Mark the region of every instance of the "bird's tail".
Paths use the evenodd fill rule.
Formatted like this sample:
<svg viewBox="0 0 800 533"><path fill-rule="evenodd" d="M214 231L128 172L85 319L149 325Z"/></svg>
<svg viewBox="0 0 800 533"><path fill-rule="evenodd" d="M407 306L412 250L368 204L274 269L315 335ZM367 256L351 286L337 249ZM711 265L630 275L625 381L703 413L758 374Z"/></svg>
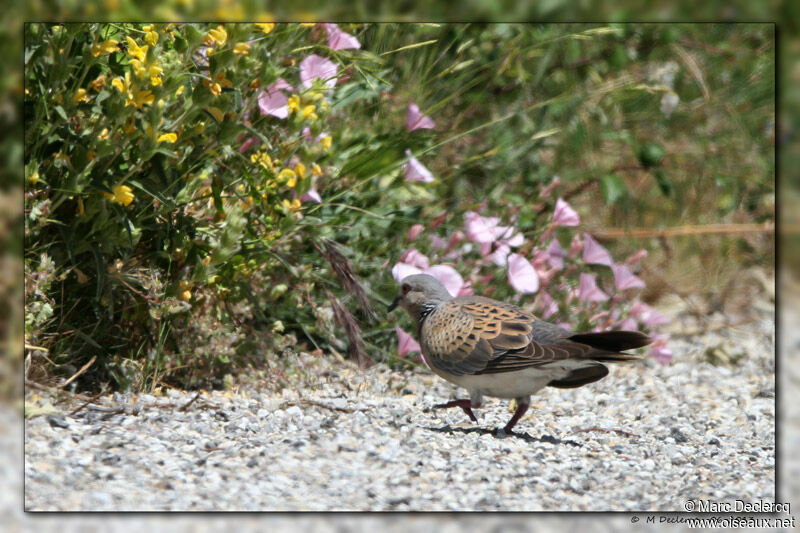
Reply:
<svg viewBox="0 0 800 533"><path fill-rule="evenodd" d="M640 360L639 356L622 352L625 350L637 348L645 346L653 342L653 339L643 333L635 331L609 331L605 332L583 333L572 335L569 339L575 342L587 345L598 351L588 355L589 358L599 361L631 361Z"/></svg>

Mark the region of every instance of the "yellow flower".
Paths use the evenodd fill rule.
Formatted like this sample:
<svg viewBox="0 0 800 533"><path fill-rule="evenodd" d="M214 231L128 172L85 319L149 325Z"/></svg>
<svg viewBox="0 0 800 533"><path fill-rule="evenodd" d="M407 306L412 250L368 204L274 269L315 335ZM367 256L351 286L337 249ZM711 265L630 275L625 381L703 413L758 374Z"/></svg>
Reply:
<svg viewBox="0 0 800 533"><path fill-rule="evenodd" d="M161 73L162 75L163 70L158 64L154 64L150 66L148 74L149 74L151 85L157 86L162 84Z"/></svg>
<svg viewBox="0 0 800 533"><path fill-rule="evenodd" d="M285 183L288 187L293 188L296 184L296 173L292 170L287 168L283 168L280 172L278 176L278 180L283 183Z"/></svg>
<svg viewBox="0 0 800 533"><path fill-rule="evenodd" d="M192 296L191 290L186 290L182 291L179 296L180 298L181 299L187 302L191 300Z"/></svg>
<svg viewBox="0 0 800 533"><path fill-rule="evenodd" d="M249 54L250 45L246 43L237 43L234 47L233 52L234 54L247 55Z"/></svg>
<svg viewBox="0 0 800 533"><path fill-rule="evenodd" d="M323 96L319 91L312 91L307 94L307 98L311 101L316 101L320 100Z"/></svg>
<svg viewBox="0 0 800 533"><path fill-rule="evenodd" d="M146 29L147 32L144 38L144 39L147 43L153 47L155 47L158 42L159 38L159 36L157 32L153 31L147 31Z"/></svg>
<svg viewBox="0 0 800 533"><path fill-rule="evenodd" d="M315 112L316 106L314 105L307 105L303 107L301 114L302 118L305 119L316 120L318 117Z"/></svg>
<svg viewBox="0 0 800 533"><path fill-rule="evenodd" d="M128 46L128 54L133 57L140 61L144 61L148 50L148 46L139 46L134 39L130 37L126 37L126 41Z"/></svg>
<svg viewBox="0 0 800 533"><path fill-rule="evenodd" d="M290 112L298 112L300 105L300 97L296 94L292 94L289 98L287 104L288 108Z"/></svg>
<svg viewBox="0 0 800 533"><path fill-rule="evenodd" d="M175 91L175 95L176 97L181 95L184 91L186 86L182 85Z"/></svg>
<svg viewBox="0 0 800 533"><path fill-rule="evenodd" d="M100 140L108 140L109 136L109 130L108 128L104 128L100 133L98 136L99 141Z"/></svg>
<svg viewBox="0 0 800 533"><path fill-rule="evenodd" d="M135 93L135 96L133 93L129 93L128 97L128 101L126 102L126 106L130 105L134 105L135 107L140 108L144 105L148 105L154 103L155 97L150 90L140 90Z"/></svg>
<svg viewBox="0 0 800 533"><path fill-rule="evenodd" d="M132 203L135 197L130 187L125 185L117 185L112 188L113 194L103 193L104 196L115 203L127 206Z"/></svg>
<svg viewBox="0 0 800 533"><path fill-rule="evenodd" d="M86 89L80 88L79 88L73 97L73 102L75 103L84 102L88 102L89 100L88 98Z"/></svg>
<svg viewBox="0 0 800 533"><path fill-rule="evenodd" d="M313 22L303 22L299 24L302 27L311 27L315 25L317 23Z"/></svg>
<svg viewBox="0 0 800 533"><path fill-rule="evenodd" d="M130 62L132 68L135 74L138 78L142 78L147 75L147 70L143 62L137 59L132 59Z"/></svg>
<svg viewBox="0 0 800 533"><path fill-rule="evenodd" d="M218 96L222 93L221 92L222 89L219 83L214 83L210 85L210 90L213 95Z"/></svg>
<svg viewBox="0 0 800 533"><path fill-rule="evenodd" d="M195 134L201 134L204 130L205 126L205 122L201 121L195 125L194 130Z"/></svg>
<svg viewBox="0 0 800 533"><path fill-rule="evenodd" d="M282 206L286 209L290 211L295 211L301 209L301 203L299 199L295 198L291 202L287 199L282 199Z"/></svg>
<svg viewBox="0 0 800 533"><path fill-rule="evenodd" d="M275 24L271 22L267 22L263 23L256 23L255 25L257 29L258 29L265 34L268 34L274 30Z"/></svg>
<svg viewBox="0 0 800 533"><path fill-rule="evenodd" d="M211 29L206 36L204 42L209 46L216 43L220 46L224 45L227 39L227 33L223 26L221 25L215 29Z"/></svg>
<svg viewBox="0 0 800 533"><path fill-rule="evenodd" d="M294 171L300 179L304 178L306 174L306 166L302 163L298 163L295 167Z"/></svg>
<svg viewBox="0 0 800 533"><path fill-rule="evenodd" d="M175 143L177 140L177 134L173 133L164 133L158 137L157 142L162 142Z"/></svg>
<svg viewBox="0 0 800 533"><path fill-rule="evenodd" d="M114 87L121 93L125 93L129 91L130 87L130 74L126 72L125 78L119 77L113 79L111 83L113 87Z"/></svg>
<svg viewBox="0 0 800 533"><path fill-rule="evenodd" d="M312 167L312 174L316 176L320 176L324 173L323 172L321 168L318 164L315 163Z"/></svg>
<svg viewBox="0 0 800 533"><path fill-rule="evenodd" d="M29 175L28 176L28 180L32 185L36 185L38 183L39 179L40 176L38 171L35 171Z"/></svg>
<svg viewBox="0 0 800 533"><path fill-rule="evenodd" d="M332 144L332 137L328 135L328 136L323 137L320 141L320 143L324 150L328 150L331 148Z"/></svg>
<svg viewBox="0 0 800 533"><path fill-rule="evenodd" d="M91 52L94 57L97 57L105 53L111 53L115 52L118 48L118 41L114 40L106 40L100 43L95 43L92 47Z"/></svg>
<svg viewBox="0 0 800 533"><path fill-rule="evenodd" d="M142 27L142 31L146 32L150 32L154 30L154 25L150 24L149 24Z"/></svg>

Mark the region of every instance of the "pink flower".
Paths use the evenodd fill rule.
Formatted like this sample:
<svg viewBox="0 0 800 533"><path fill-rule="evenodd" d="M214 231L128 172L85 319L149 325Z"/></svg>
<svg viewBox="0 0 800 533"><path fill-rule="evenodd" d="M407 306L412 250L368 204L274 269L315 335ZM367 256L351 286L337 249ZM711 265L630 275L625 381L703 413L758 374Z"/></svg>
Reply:
<svg viewBox="0 0 800 533"><path fill-rule="evenodd" d="M578 226L580 223L580 216L570 207L568 203L561 198L558 198L556 204L553 218L553 222L555 225L566 226Z"/></svg>
<svg viewBox="0 0 800 533"><path fill-rule="evenodd" d="M337 82L336 78L338 67L332 62L315 54L311 54L300 63L300 77L303 87L307 88L311 88L314 79L321 79L328 88L334 88Z"/></svg>
<svg viewBox="0 0 800 533"><path fill-rule="evenodd" d="M551 267L557 269L563 269L564 265L564 251L560 244L558 240L554 238L550 243L547 249L548 257L548 262Z"/></svg>
<svg viewBox="0 0 800 533"><path fill-rule="evenodd" d="M430 266L430 262L427 256L426 256L414 248L411 248L402 255L400 259L400 262L408 264L421 269L426 269Z"/></svg>
<svg viewBox="0 0 800 533"><path fill-rule="evenodd" d="M570 247L567 253L567 258L573 259L583 250L584 244L579 235L575 234L570 244Z"/></svg>
<svg viewBox="0 0 800 533"><path fill-rule="evenodd" d="M393 267L391 272L395 280L399 282L406 277L422 273L421 269L412 265L401 262L397 262Z"/></svg>
<svg viewBox="0 0 800 533"><path fill-rule="evenodd" d="M525 294L535 293L539 288L539 278L533 266L526 258L519 254L514 253L509 255L507 259L508 263L508 276L509 282L516 291Z"/></svg>
<svg viewBox="0 0 800 533"><path fill-rule="evenodd" d="M641 249L629 257L625 260L625 264L630 265L634 264L644 258L647 257L648 253L646 249Z"/></svg>
<svg viewBox="0 0 800 533"><path fill-rule="evenodd" d="M247 151L250 147L255 145L259 143L260 141L261 140L255 137L249 137L240 147L238 152L243 153Z"/></svg>
<svg viewBox="0 0 800 533"><path fill-rule="evenodd" d="M649 350L652 357L658 362L665 365L669 363L673 357L673 352L667 345L667 338L662 335L653 335L654 343L650 345Z"/></svg>
<svg viewBox="0 0 800 533"><path fill-rule="evenodd" d="M637 329L637 322L635 318L631 317L628 317L622 321L619 325L619 329L624 330L632 331Z"/></svg>
<svg viewBox="0 0 800 533"><path fill-rule="evenodd" d="M419 108L416 104L412 103L408 106L405 126L409 131L413 131L417 129L433 129L437 124L429 117L422 114Z"/></svg>
<svg viewBox="0 0 800 533"><path fill-rule="evenodd" d="M543 319L546 319L558 312L558 304L546 291L542 291L540 301L541 315Z"/></svg>
<svg viewBox="0 0 800 533"><path fill-rule="evenodd" d="M608 300L608 296L596 286L596 275L594 274L581 273L579 285L578 298L583 301L596 302L600 302Z"/></svg>
<svg viewBox="0 0 800 533"><path fill-rule="evenodd" d="M505 244L499 244L495 250L490 256L492 260L497 266L504 267L507 265L508 260L508 256L511 251L509 246ZM491 244L487 243L480 246L491 246ZM486 254L482 254L483 256L488 255Z"/></svg>
<svg viewBox="0 0 800 533"><path fill-rule="evenodd" d="M473 295L474 293L473 289L471 287L471 282L466 282L459 290L457 296L457 297Z"/></svg>
<svg viewBox="0 0 800 533"><path fill-rule="evenodd" d="M635 318L642 324L649 327L665 324L669 322L668 318L652 307L642 302L637 300L631 308L629 312L630 316Z"/></svg>
<svg viewBox="0 0 800 533"><path fill-rule="evenodd" d="M322 203L322 200L314 185L312 188L308 191L301 197L301 201L305 202L309 201L317 203Z"/></svg>
<svg viewBox="0 0 800 533"><path fill-rule="evenodd" d="M263 90L258 97L258 105L260 110L263 115L271 115L283 119L287 118L289 113L288 102L288 97L282 91L287 89L291 90L292 88L285 80L279 78L275 82Z"/></svg>
<svg viewBox="0 0 800 533"><path fill-rule="evenodd" d="M403 357L412 352L421 352L421 348L417 341L409 334L399 327L395 327L398 340L398 353L399 357Z"/></svg>
<svg viewBox="0 0 800 533"><path fill-rule="evenodd" d="M539 198L549 198L552 191L556 186L560 184L560 179L556 174L553 178L550 184L542 188L539 194Z"/></svg>
<svg viewBox="0 0 800 533"><path fill-rule="evenodd" d="M613 261L607 249L601 245L587 233L584 233L584 239L583 260L588 264L599 264L608 266L612 266Z"/></svg>
<svg viewBox="0 0 800 533"><path fill-rule="evenodd" d="M469 211L464 214L465 222L465 231L467 239L473 242L480 243L494 243L495 237L493 230L499 222L499 218L491 217L483 217L472 211Z"/></svg>
<svg viewBox="0 0 800 533"><path fill-rule="evenodd" d="M411 150L406 150L406 154L409 160L405 168L405 181L413 182L416 181L426 183L434 182L434 178L430 171L419 162L412 154Z"/></svg>
<svg viewBox="0 0 800 533"><path fill-rule="evenodd" d="M335 24L322 24L328 35L328 46L333 50L356 49L360 49L361 46L358 40L353 36L343 31Z"/></svg>
<svg viewBox="0 0 800 533"><path fill-rule="evenodd" d="M438 236L434 234L435 235L431 235L431 245L434 250L439 250L443 249L447 247L448 241L445 239Z"/></svg>
<svg viewBox="0 0 800 533"><path fill-rule="evenodd" d="M409 241L414 241L425 228L423 224L415 224L408 230L407 237Z"/></svg>
<svg viewBox="0 0 800 533"><path fill-rule="evenodd" d="M457 296L464 284L464 281L461 275L452 267L448 265L436 265L429 268L425 269L424 273L428 274L438 279L445 287L452 296Z"/></svg>
<svg viewBox="0 0 800 533"><path fill-rule="evenodd" d="M611 268L613 272L615 281L615 285L618 290L624 290L632 288L644 288L646 283L633 274L627 266L612 264Z"/></svg>

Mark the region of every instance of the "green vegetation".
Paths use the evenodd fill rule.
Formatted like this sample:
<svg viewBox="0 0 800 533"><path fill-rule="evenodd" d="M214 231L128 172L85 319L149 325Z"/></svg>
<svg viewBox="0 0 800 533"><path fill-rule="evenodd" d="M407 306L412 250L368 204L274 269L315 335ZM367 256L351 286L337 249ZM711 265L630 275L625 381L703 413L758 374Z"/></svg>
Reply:
<svg viewBox="0 0 800 533"><path fill-rule="evenodd" d="M383 313L396 288L391 272L399 264L425 269L427 262L449 265L463 277L460 288L532 305L575 327L615 326L631 318L638 327L658 324L641 316L640 300L653 303L667 287L679 284L686 290L714 290L746 266L773 262L771 234L687 237L668 242L655 236L603 241L620 264L644 247L651 255L631 257L623 274L587 258L585 232L601 237L604 227L645 228L716 224L761 224L774 219L774 27L768 24L710 25L530 25L504 24L410 25L232 24L27 24L25 31L25 237L27 378L47 382L70 377L92 360L74 386L149 389L165 384L184 387L221 386L229 373L277 377L294 350L347 351L354 360L414 364L398 356L395 325L408 326L403 317ZM470 222L512 228L482 241ZM577 227L562 208L561 224L552 223L562 197L582 219ZM563 247L567 263L563 271L553 266L552 238ZM541 288L533 289L524 264L532 266ZM649 285L643 290L633 272Z"/></svg>

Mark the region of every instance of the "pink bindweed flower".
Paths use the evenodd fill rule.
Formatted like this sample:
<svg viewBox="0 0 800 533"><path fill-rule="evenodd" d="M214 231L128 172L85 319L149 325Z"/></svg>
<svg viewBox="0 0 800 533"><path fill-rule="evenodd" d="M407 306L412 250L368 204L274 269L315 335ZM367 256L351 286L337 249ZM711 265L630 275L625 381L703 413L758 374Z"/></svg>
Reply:
<svg viewBox="0 0 800 533"><path fill-rule="evenodd" d="M409 229L407 233L407 237L409 241L414 241L425 228L423 224L415 224Z"/></svg>
<svg viewBox="0 0 800 533"><path fill-rule="evenodd" d="M419 274L423 273L421 269L412 265L401 262L398 262L393 266L391 271L394 278L398 282L408 276Z"/></svg>
<svg viewBox="0 0 800 533"><path fill-rule="evenodd" d="M417 352L421 353L421 348L418 342L408 333L401 328L396 326L395 329L398 341L398 354L401 358L412 352Z"/></svg>
<svg viewBox="0 0 800 533"><path fill-rule="evenodd" d="M239 152L242 153L246 152L249 148L260 143L260 139L256 137L250 137L243 143L242 144L239 149Z"/></svg>
<svg viewBox="0 0 800 533"><path fill-rule="evenodd" d="M316 186L312 186L312 188L303 195L300 200L304 202L310 201L316 203L322 203L321 197L315 187Z"/></svg>
<svg viewBox="0 0 800 533"><path fill-rule="evenodd" d="M568 203L561 198L558 198L556 204L554 212L553 221L554 224L560 226L578 226L580 223L580 216L570 207Z"/></svg>
<svg viewBox="0 0 800 533"><path fill-rule="evenodd" d="M597 287L596 280L596 275L594 274L581 273L580 276L578 298L583 301L592 302L600 302L605 301L609 298L602 290Z"/></svg>
<svg viewBox="0 0 800 533"><path fill-rule="evenodd" d="M446 248L448 244L447 240L434 234L430 236L431 240L431 245L434 250L441 250Z"/></svg>
<svg viewBox="0 0 800 533"><path fill-rule="evenodd" d="M358 40L352 35L345 32L339 28L337 24L327 23L322 25L329 36L327 42L329 47L334 50L355 49L360 49L361 46Z"/></svg>
<svg viewBox="0 0 800 533"><path fill-rule="evenodd" d="M284 94L283 90L291 90L292 86L282 78L278 78L275 82L263 90L258 97L258 107L263 115L271 115L283 119L287 118L289 114L288 101L288 97Z"/></svg>
<svg viewBox="0 0 800 533"><path fill-rule="evenodd" d="M553 238L550 243L547 249L548 257L548 262L551 267L559 270L563 269L564 265L564 251L559 242L556 238Z"/></svg>
<svg viewBox="0 0 800 533"><path fill-rule="evenodd" d="M424 270L424 273L428 274L438 279L453 296L457 296L464 285L464 281L461 275L452 267L448 265L435 265Z"/></svg>
<svg viewBox="0 0 800 533"><path fill-rule="evenodd" d="M474 290L471 287L471 282L466 282L459 290L457 295L458 297L465 296L469 296L474 294Z"/></svg>
<svg viewBox="0 0 800 533"><path fill-rule="evenodd" d="M508 257L511 251L510 247L506 244L500 244L496 247L495 251L490 254L484 253L483 248L485 246L489 247L492 245L489 243L485 243L481 245L482 248L481 252L484 257L489 255L494 263L498 266L503 267L507 266L508 261Z"/></svg>
<svg viewBox="0 0 800 533"><path fill-rule="evenodd" d="M546 186L542 188L539 194L539 198L549 198L551 193L554 188L560 184L559 176L555 175L550 183Z"/></svg>
<svg viewBox="0 0 800 533"><path fill-rule="evenodd" d="M593 238L588 233L584 233L583 238L584 236L583 260L588 264L599 264L609 266L613 266L613 261L607 249L601 245Z"/></svg>
<svg viewBox="0 0 800 533"><path fill-rule="evenodd" d="M584 243L578 234L575 234L570 244L570 247L567 253L567 258L574 259L581 252L584 246Z"/></svg>
<svg viewBox="0 0 800 533"><path fill-rule="evenodd" d="M673 352L667 345L667 336L657 334L652 336L655 341L650 345L649 350L652 357L658 362L664 365L668 364L673 357Z"/></svg>
<svg viewBox="0 0 800 533"><path fill-rule="evenodd" d="M641 249L627 258L625 261L625 265L632 265L636 263L646 257L647 257L648 253L646 249Z"/></svg>
<svg viewBox="0 0 800 533"><path fill-rule="evenodd" d="M624 290L634 288L643 288L646 286L643 280L634 275L627 266L612 264L611 268L613 272L615 281L615 285L618 290Z"/></svg>
<svg viewBox="0 0 800 533"><path fill-rule="evenodd" d="M619 329L624 330L632 331L637 329L637 320L632 317L626 317L623 321L619 323Z"/></svg>
<svg viewBox="0 0 800 533"><path fill-rule="evenodd" d="M337 79L336 79L338 68L336 64L315 54L311 54L300 62L300 77L303 88L310 88L315 79L321 79L328 88L336 87Z"/></svg>
<svg viewBox="0 0 800 533"><path fill-rule="evenodd" d="M404 253L400 258L400 262L406 263L416 267L423 270L429 268L430 264L429 258L414 248L411 248Z"/></svg>
<svg viewBox="0 0 800 533"><path fill-rule="evenodd" d="M654 308L642 302L637 300L630 309L629 315L645 326L650 327L665 324L669 322L668 318Z"/></svg>
<svg viewBox="0 0 800 533"><path fill-rule="evenodd" d="M409 131L413 131L417 129L433 129L437 124L429 117L422 114L419 108L414 102L408 105L405 126Z"/></svg>
<svg viewBox="0 0 800 533"><path fill-rule="evenodd" d="M405 167L405 181L429 183L435 181L432 173L415 158L410 150L406 150L406 154L409 159Z"/></svg>
<svg viewBox="0 0 800 533"><path fill-rule="evenodd" d="M545 290L540 293L541 296L539 302L540 307L541 311L541 318L546 319L558 312L558 304Z"/></svg>
<svg viewBox="0 0 800 533"><path fill-rule="evenodd" d="M475 243L494 243L495 237L493 230L499 222L499 218L493 217L484 217L472 211L469 211L464 214L465 224L465 232L466 238Z"/></svg>
<svg viewBox="0 0 800 533"><path fill-rule="evenodd" d="M516 291L525 294L529 294L537 292L539 288L539 277L533 266L526 258L519 254L514 253L509 255L507 259L508 263L508 278L509 282Z"/></svg>

